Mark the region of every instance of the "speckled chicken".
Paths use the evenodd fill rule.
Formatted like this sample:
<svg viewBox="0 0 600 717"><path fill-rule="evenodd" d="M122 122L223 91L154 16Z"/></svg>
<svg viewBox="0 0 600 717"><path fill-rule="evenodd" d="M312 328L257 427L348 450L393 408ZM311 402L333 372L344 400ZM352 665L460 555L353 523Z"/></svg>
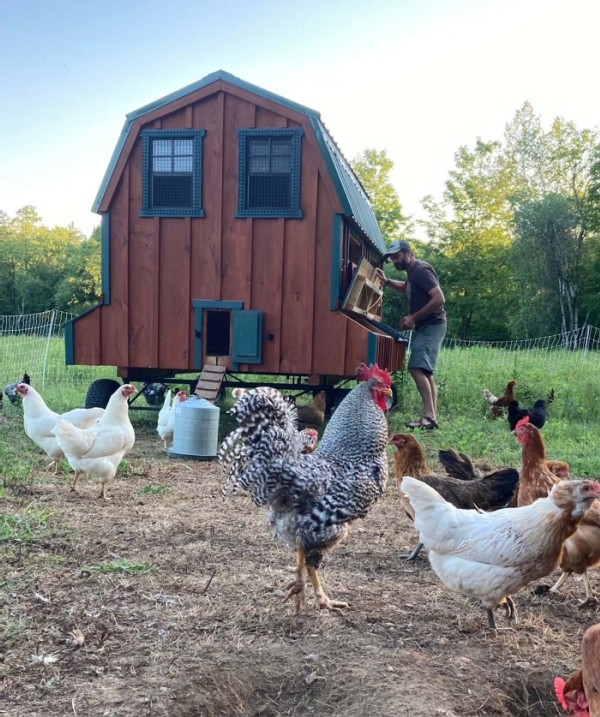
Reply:
<svg viewBox="0 0 600 717"><path fill-rule="evenodd" d="M224 441L220 448L219 457L227 477L222 493L247 491L256 505L269 507L268 517L277 537L297 554L296 579L289 585L285 601L294 598L297 613L303 608L305 596L305 570L313 587L319 608L339 612L347 603L329 599L322 587L318 571L324 552L331 549L347 535L350 522L366 516L373 503L384 493L388 475L386 448L388 433L385 413L391 384L389 372L362 363L355 372L359 383L342 401L326 427L321 441L314 453L302 454L302 440L296 426L296 410L275 388L261 387L245 392L231 410L239 425Z"/></svg>

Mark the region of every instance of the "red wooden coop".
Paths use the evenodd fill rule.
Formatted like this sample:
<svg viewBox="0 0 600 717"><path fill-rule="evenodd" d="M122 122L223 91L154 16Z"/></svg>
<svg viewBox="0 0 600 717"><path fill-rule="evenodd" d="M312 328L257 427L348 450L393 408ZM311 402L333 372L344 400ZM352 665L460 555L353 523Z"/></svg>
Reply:
<svg viewBox="0 0 600 717"><path fill-rule="evenodd" d="M221 70L128 115L93 208L102 216L102 301L66 326L67 364L116 366L119 376L129 381L161 381L212 366L220 366L226 382L251 374L295 377L297 386L325 386L353 376L357 364L374 362L393 371L402 368L406 343L398 333L381 323L381 288L373 269L381 265L385 244L365 191L322 122L319 113L243 81Z"/></svg>

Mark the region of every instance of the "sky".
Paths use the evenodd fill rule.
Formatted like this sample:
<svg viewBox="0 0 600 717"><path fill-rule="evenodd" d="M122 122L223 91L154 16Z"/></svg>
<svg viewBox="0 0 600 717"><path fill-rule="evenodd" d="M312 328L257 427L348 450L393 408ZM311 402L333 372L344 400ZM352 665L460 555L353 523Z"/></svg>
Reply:
<svg viewBox="0 0 600 717"><path fill-rule="evenodd" d="M88 236L101 219L91 208L128 113L220 70L317 111L348 160L367 148L385 150L394 163L391 178L406 214L422 218L421 199L428 194L440 199L458 147L484 140L502 139L504 127L528 100L547 130L556 116L573 121L580 130L600 126L597 45L600 10L599 0L362 0L269 0L208 2L204 0L102 0L0 0L0 210L12 216L23 206L34 205L46 226L73 224Z"/></svg>

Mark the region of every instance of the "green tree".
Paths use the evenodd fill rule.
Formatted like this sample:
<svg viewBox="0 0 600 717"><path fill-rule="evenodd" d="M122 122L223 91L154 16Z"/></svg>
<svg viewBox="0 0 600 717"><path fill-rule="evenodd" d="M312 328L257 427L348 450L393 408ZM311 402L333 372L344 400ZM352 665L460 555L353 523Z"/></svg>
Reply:
<svg viewBox="0 0 600 717"><path fill-rule="evenodd" d="M520 288L518 310L513 316L514 326L538 334L577 329L580 323L583 272L581 265L590 235L590 178L597 135L588 129L579 130L574 124L559 117L554 120L548 133L543 131L540 118L535 115L530 104L526 103L506 127L504 160L515 185L512 201L515 216L514 243L515 270Z"/></svg>
<svg viewBox="0 0 600 717"><path fill-rule="evenodd" d="M519 203L515 213L516 233L513 254L515 259L514 264L520 289L519 300L522 309L520 313L523 328L529 336L539 332L539 326L543 325L546 332L564 332L579 329L579 303L581 261L585 232L577 206L573 199L560 194L547 194L539 199Z"/></svg>
<svg viewBox="0 0 600 717"><path fill-rule="evenodd" d="M473 148L461 147L455 155L455 169L451 170L441 202L437 203L429 196L423 203L429 218L424 224L432 245L431 262L436 268L446 296L449 327L449 335L464 339L507 338L507 327L505 317L510 310L515 289L510 264L510 236L511 208L509 199L513 190L509 175L502 162L501 143L477 140Z"/></svg>
<svg viewBox="0 0 600 717"><path fill-rule="evenodd" d="M0 293L0 313L15 314L39 312L56 307L55 302L58 287L66 275L66 267L73 265L72 257L76 255L85 238L74 226L49 228L44 226L41 219L33 207L27 206L19 210L11 220L4 212L0 216L0 279L3 287Z"/></svg>
<svg viewBox="0 0 600 717"><path fill-rule="evenodd" d="M394 165L393 161L387 155L385 150L366 149L350 161L351 166L369 197L382 234L388 244L397 239L406 238L410 231L409 219L404 215L397 192L390 179L390 174Z"/></svg>
<svg viewBox="0 0 600 717"><path fill-rule="evenodd" d="M99 225L93 231L89 239L84 238L76 245L71 248L64 269L64 275L57 285L55 293L55 308L75 313L79 313L98 303L101 295L101 229Z"/></svg>

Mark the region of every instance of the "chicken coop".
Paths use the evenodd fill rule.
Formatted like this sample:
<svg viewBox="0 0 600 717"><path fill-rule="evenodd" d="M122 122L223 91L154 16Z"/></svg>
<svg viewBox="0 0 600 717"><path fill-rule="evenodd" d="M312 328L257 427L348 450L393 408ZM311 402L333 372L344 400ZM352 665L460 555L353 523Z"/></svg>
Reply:
<svg viewBox="0 0 600 717"><path fill-rule="evenodd" d="M254 374L289 377L286 385L321 390L352 377L359 362L375 363L392 371L402 369L406 343L399 333L381 322L382 288L374 269L382 264L385 244L367 195L321 119L319 113L220 71L128 114L93 207L102 219L102 297L99 304L66 326L66 363L117 366L117 375L126 381L167 382L177 375L213 369L221 382L229 386Z"/></svg>

